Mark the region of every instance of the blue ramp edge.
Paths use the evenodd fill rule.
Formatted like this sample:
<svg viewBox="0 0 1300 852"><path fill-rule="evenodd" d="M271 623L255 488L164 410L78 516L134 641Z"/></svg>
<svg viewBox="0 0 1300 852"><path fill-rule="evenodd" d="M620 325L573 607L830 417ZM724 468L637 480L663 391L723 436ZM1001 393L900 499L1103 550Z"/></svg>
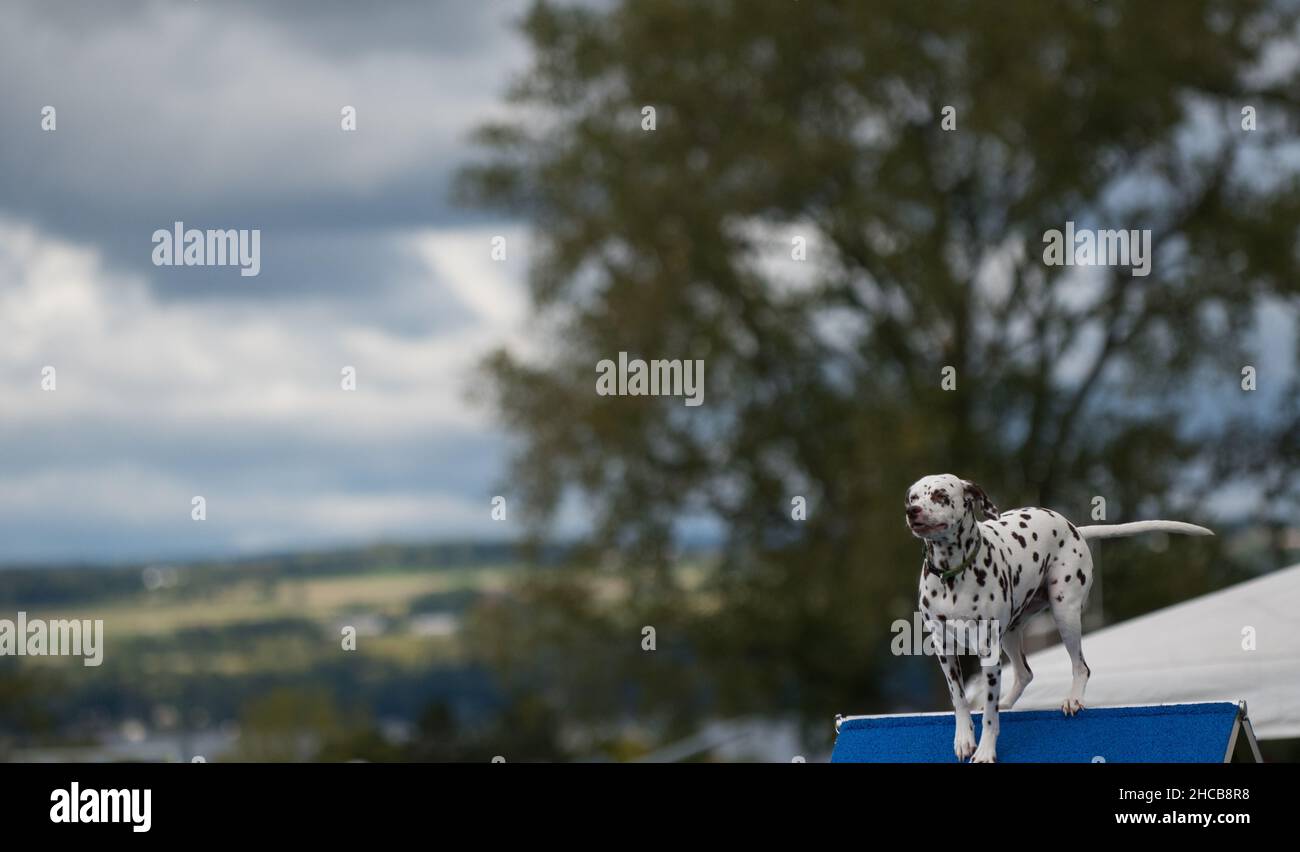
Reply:
<svg viewBox="0 0 1300 852"><path fill-rule="evenodd" d="M1002 711L996 756L1000 762L1068 763L1113 762L1223 763L1241 710L1235 702L1222 702L1098 708L1086 708L1072 718L1058 710ZM953 714L933 714L845 717L841 722L830 762L834 763L956 763L953 747L955 723ZM972 714L976 736L981 736L982 712Z"/></svg>

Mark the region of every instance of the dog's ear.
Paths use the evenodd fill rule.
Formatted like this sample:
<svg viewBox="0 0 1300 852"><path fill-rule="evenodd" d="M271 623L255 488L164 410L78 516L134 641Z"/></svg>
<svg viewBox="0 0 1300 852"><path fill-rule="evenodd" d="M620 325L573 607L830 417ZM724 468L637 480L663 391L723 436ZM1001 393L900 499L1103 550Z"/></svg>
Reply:
<svg viewBox="0 0 1300 852"><path fill-rule="evenodd" d="M975 511L977 515L986 520L996 520L999 516L999 511L981 486L973 482L963 480L965 506Z"/></svg>

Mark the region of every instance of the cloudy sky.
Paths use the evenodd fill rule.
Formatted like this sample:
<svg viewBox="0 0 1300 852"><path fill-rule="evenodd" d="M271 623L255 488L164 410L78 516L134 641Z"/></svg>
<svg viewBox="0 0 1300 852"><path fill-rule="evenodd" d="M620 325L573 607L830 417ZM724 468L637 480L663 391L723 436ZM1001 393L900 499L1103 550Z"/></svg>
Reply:
<svg viewBox="0 0 1300 852"><path fill-rule="evenodd" d="M472 153L466 135L482 119L501 114L504 88L528 63L525 45L511 25L526 5L520 0L387 3L103 0L95 3L7 0L0 40L0 391L0 561L167 559L396 539L502 535L488 504L502 483L508 446L486 410L469 399L473 365L491 347L523 343L527 234L520 224L456 208L447 196L451 177ZM242 278L235 269L154 267L152 233L179 220L188 227L261 229L261 274ZM350 364L357 370L357 391L342 391L339 371ZM507 236L507 261L491 260L491 237ZM356 107L358 131L341 131L340 109ZM206 497L208 521L191 521L191 498ZM57 130L41 130L43 107L56 107ZM57 390L41 390L43 368L55 367Z"/></svg>
<svg viewBox="0 0 1300 852"><path fill-rule="evenodd" d="M177 559L372 542L511 535L518 505L503 524L490 519L490 499L504 492L508 443L487 409L472 400L473 367L492 347L525 347L528 233L522 223L456 207L448 196L453 175L473 154L467 134L483 120L505 114L505 88L529 66L526 44L513 27L528 0L275 0L6 0L0 39L0 563ZM188 227L261 229L261 275L245 278L229 267L154 267L152 234L180 220ZM1273 311L1263 318L1262 358L1277 365L1294 362L1294 316ZM358 130L340 130L342 107L355 106ZM342 391L340 370L356 367L358 390ZM491 239L507 237L507 260L491 260ZM190 520L195 495L207 499L208 520ZM41 129L46 106L56 108L56 130ZM57 390L41 389L46 367L55 368Z"/></svg>

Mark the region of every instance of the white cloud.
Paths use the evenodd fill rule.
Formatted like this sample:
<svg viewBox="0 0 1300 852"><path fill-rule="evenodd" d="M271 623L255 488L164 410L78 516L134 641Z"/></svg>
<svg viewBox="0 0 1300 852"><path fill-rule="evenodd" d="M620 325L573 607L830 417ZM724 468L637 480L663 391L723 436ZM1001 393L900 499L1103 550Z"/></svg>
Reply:
<svg viewBox="0 0 1300 852"><path fill-rule="evenodd" d="M12 463L0 483L0 514L68 525L121 524L143 532L187 523L191 495L219 496L223 507L210 522L222 529L215 547L390 535L501 534L489 526L486 492L505 457L504 446L476 460L476 486L434 478L418 485L386 481L423 447L451 441L495 435L490 412L470 404L465 391L473 368L491 347L524 338L523 252L504 265L488 260L489 234L477 229L412 233L403 238L428 265L428 281L409 296L414 310L429 310L463 296L473 319L448 332L418 337L387 332L322 301L272 309L259 300L161 301L138 278L106 272L98 252L45 236L28 226L0 220L0 425ZM74 434L76 443L93 446L108 433L125 436L127 457L80 452L75 463L55 457L21 459L15 435ZM210 471L208 462L238 466L241 448L266 444L277 475L237 481ZM347 364L359 372L356 392L340 389L340 370ZM0 558L30 549L10 533L0 543ZM57 368L57 391L40 390L41 369L48 365ZM160 436L173 445L170 453L155 452L149 444ZM364 487L348 480L349 475L369 474ZM275 447L298 454L276 462ZM523 232L513 231L510 240L525 243Z"/></svg>

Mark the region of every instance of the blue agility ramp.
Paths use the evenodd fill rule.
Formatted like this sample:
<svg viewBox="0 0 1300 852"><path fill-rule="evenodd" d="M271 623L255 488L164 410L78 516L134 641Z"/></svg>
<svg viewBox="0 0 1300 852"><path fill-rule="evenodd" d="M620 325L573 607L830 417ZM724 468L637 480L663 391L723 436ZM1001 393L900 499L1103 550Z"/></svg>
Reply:
<svg viewBox="0 0 1300 852"><path fill-rule="evenodd" d="M1245 730L1256 761L1261 760L1245 709L1245 703L1222 702L1089 708L1070 718L1058 710L1001 711L997 753L998 762L1078 763L1111 762L1221 763L1230 760L1239 731ZM954 714L948 713L837 717L837 736L831 759L832 763L953 763ZM981 712L972 715L977 736L981 730Z"/></svg>

